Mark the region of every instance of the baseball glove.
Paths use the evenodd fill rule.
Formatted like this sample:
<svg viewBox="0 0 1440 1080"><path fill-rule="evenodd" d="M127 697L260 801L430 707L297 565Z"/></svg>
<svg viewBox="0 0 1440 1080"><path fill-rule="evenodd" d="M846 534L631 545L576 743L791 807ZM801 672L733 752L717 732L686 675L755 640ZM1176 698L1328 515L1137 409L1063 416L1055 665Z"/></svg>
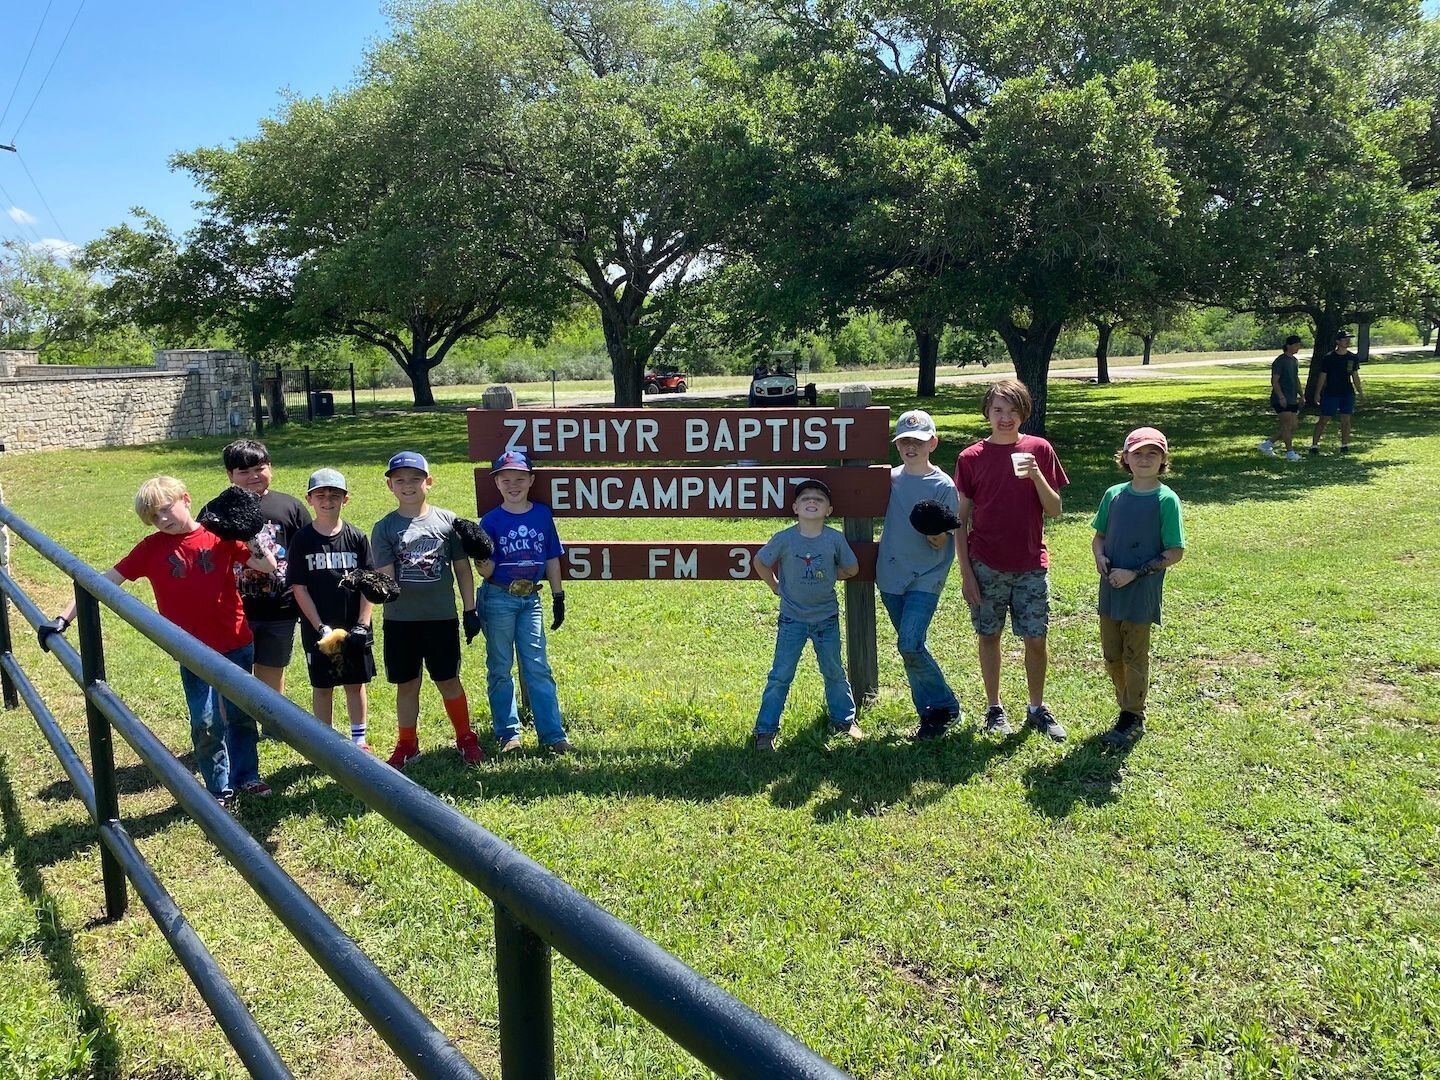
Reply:
<svg viewBox="0 0 1440 1080"><path fill-rule="evenodd" d="M912 527L922 534L928 536L937 536L957 528L960 523L954 511L934 500L921 500L912 508L909 519Z"/></svg>
<svg viewBox="0 0 1440 1080"><path fill-rule="evenodd" d="M482 562L492 558L494 553L493 545L489 537L477 523L463 518L456 518L454 524L455 531L459 535L464 553L471 559Z"/></svg>
<svg viewBox="0 0 1440 1080"><path fill-rule="evenodd" d="M209 502L198 519L199 523L222 539L248 541L257 536L265 526L266 520L259 509L260 497L238 486L231 486Z"/></svg>
<svg viewBox="0 0 1440 1080"><path fill-rule="evenodd" d="M356 569L348 572L341 577L339 585L343 588L358 592L373 603L382 604L398 599L401 590L393 578L375 571Z"/></svg>

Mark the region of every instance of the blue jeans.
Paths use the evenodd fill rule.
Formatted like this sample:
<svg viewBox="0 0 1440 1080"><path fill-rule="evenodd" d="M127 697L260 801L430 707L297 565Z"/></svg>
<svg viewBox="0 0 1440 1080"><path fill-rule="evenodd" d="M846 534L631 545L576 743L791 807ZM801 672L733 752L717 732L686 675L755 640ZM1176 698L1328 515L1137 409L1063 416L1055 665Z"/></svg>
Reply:
<svg viewBox="0 0 1440 1080"><path fill-rule="evenodd" d="M556 685L547 655L540 595L512 596L503 589L487 584L477 594L477 605L482 615L486 644L487 694L495 737L502 742L519 735L520 727L514 682L511 672L513 658L517 656L526 685L537 734L542 744L549 745L566 739L559 708Z"/></svg>
<svg viewBox="0 0 1440 1080"><path fill-rule="evenodd" d="M763 694L755 726L755 733L778 733L783 708L806 642L811 641L824 680L827 711L832 724L839 728L848 728L855 718L855 703L841 659L841 643L838 614L811 624L780 615L773 662Z"/></svg>
<svg viewBox="0 0 1440 1080"><path fill-rule="evenodd" d="M200 775L208 791L217 796L259 779L256 721L234 703L224 698L199 676L181 665L180 673L190 719L192 742ZM254 651L252 644L222 654L247 673L252 670Z"/></svg>
<svg viewBox="0 0 1440 1080"><path fill-rule="evenodd" d="M927 634L940 599L939 594L912 589L902 594L880 593L881 599L897 632L897 648L901 656L916 712L922 716L930 709L944 708L954 715L959 715L959 702L927 646Z"/></svg>

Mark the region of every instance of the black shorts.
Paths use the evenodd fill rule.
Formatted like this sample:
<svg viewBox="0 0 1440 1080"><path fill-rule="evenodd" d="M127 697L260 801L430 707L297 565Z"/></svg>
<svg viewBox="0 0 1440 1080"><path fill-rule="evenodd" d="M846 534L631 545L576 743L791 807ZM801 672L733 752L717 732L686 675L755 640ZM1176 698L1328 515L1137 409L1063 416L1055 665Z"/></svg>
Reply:
<svg viewBox="0 0 1440 1080"><path fill-rule="evenodd" d="M1273 411L1278 414L1283 413L1298 413L1300 406L1299 401L1291 402L1287 402L1280 398L1272 394L1270 401Z"/></svg>
<svg viewBox="0 0 1440 1080"><path fill-rule="evenodd" d="M288 666L292 657L298 616L285 620L250 620L249 625L254 636L255 664L282 669Z"/></svg>
<svg viewBox="0 0 1440 1080"><path fill-rule="evenodd" d="M333 657L322 653L307 634L302 642L310 685L317 689L370 683L376 672L373 651L373 635L367 635L363 639L355 635L348 636L339 652Z"/></svg>
<svg viewBox="0 0 1440 1080"><path fill-rule="evenodd" d="M436 682L457 678L461 665L459 619L402 621L385 620L383 632L383 659L387 681L396 685L420 678L422 665Z"/></svg>

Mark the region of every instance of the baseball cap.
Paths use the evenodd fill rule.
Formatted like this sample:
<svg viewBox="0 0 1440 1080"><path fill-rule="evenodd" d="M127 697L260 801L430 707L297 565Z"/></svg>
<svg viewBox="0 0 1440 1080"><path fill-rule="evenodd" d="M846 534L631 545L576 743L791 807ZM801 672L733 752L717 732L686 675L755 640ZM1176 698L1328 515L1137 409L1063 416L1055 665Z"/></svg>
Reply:
<svg viewBox="0 0 1440 1080"><path fill-rule="evenodd" d="M1157 429L1152 427L1143 427L1134 430L1126 437L1123 450L1127 453L1147 445L1155 446L1168 455L1168 443L1165 435Z"/></svg>
<svg viewBox="0 0 1440 1080"><path fill-rule="evenodd" d="M400 468L411 468L429 475L428 463L424 456L414 451L401 451L390 458L386 471L387 476Z"/></svg>
<svg viewBox="0 0 1440 1080"><path fill-rule="evenodd" d="M905 412L896 422L892 442L907 438L926 440L936 437L936 427L932 418L926 411L916 409Z"/></svg>
<svg viewBox="0 0 1440 1080"><path fill-rule="evenodd" d="M1293 334L1286 337L1284 345L1288 346L1302 343L1302 338L1298 335Z"/></svg>
<svg viewBox="0 0 1440 1080"><path fill-rule="evenodd" d="M1351 336L1348 330L1342 329L1336 333L1336 340L1345 339L1349 340Z"/></svg>
<svg viewBox="0 0 1440 1080"><path fill-rule="evenodd" d="M533 470L525 451L517 448L506 451L494 460L491 472L492 476L501 471L508 470L517 470L529 473Z"/></svg>
<svg viewBox="0 0 1440 1080"><path fill-rule="evenodd" d="M802 478L794 481L794 498L798 499L803 492L810 489L817 490L823 494L827 500L833 502L831 492L827 484L818 479L810 478Z"/></svg>
<svg viewBox="0 0 1440 1080"><path fill-rule="evenodd" d="M321 488L331 488L340 490L348 493L348 488L343 474L337 470L329 468L323 468L313 472L310 476L307 487L307 494Z"/></svg>

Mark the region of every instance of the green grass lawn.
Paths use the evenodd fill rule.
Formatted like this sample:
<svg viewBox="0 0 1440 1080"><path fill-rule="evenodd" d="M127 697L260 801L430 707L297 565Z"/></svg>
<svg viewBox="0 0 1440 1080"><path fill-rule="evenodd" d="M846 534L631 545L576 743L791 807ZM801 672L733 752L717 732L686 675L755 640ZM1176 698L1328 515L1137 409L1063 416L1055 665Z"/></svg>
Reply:
<svg viewBox="0 0 1440 1080"><path fill-rule="evenodd" d="M776 603L760 583L575 583L551 654L576 755L554 760L531 752L466 774L446 744L438 698L426 696L416 778L850 1072L862 1077L1408 1077L1440 1074L1440 588L1434 492L1440 487L1440 382L1373 372L1356 426L1358 452L1286 464L1254 452L1272 422L1254 386L1229 380L1052 386L1049 427L1070 478L1064 518L1049 529L1054 603L1048 700L1072 734L1063 747L1023 735L992 742L963 726L938 743L915 745L902 669L882 624L880 699L861 716L870 738L854 745L824 737L819 677L807 659L785 715L781 753L764 758L744 748L773 646ZM24 709L0 715L0 1077L235 1077L241 1071L143 909L114 925L99 922L98 857L84 815ZM239 818L488 1075L498 1071L490 905L283 745L262 743L262 766L277 795L242 807ZM402 1076L383 1046L122 745L122 817L299 1076ZM1170 481L1185 505L1190 553L1167 580L1166 623L1156 634L1149 734L1129 755L1103 755L1094 742L1115 714L1099 654L1089 522L1102 491L1120 477L1109 458L1126 431L1144 422L1164 429L1175 453ZM219 488L218 439L155 447L0 458L8 503L96 566L107 566L143 534L128 505L139 481L161 471L187 478L199 498ZM380 474L392 450L416 445L436 463L438 505L474 508L462 416L386 414L269 431L279 489L299 492L311 468L338 465L355 488L349 517L366 527L390 507ZM555 1007L561 1076L595 1078L705 1075L692 1060L558 958ZM174 663L112 618L106 631L111 681L172 747L186 749L188 731ZM967 616L952 576L931 639L972 721L984 705ZM568 538L763 538L776 522L561 521ZM944 386L935 401L944 466L983 429L975 386ZM65 675L27 636L15 647L83 751L83 713ZM66 582L17 542L14 572L50 610L61 606ZM372 738L384 753L393 734L393 696L383 679L372 686ZM484 717L482 652L468 649L463 673L475 713ZM1018 649L1007 638L1004 687L1012 706L1024 700ZM914 403L906 390L876 395L896 412ZM290 670L292 698L309 700L299 663Z"/></svg>

